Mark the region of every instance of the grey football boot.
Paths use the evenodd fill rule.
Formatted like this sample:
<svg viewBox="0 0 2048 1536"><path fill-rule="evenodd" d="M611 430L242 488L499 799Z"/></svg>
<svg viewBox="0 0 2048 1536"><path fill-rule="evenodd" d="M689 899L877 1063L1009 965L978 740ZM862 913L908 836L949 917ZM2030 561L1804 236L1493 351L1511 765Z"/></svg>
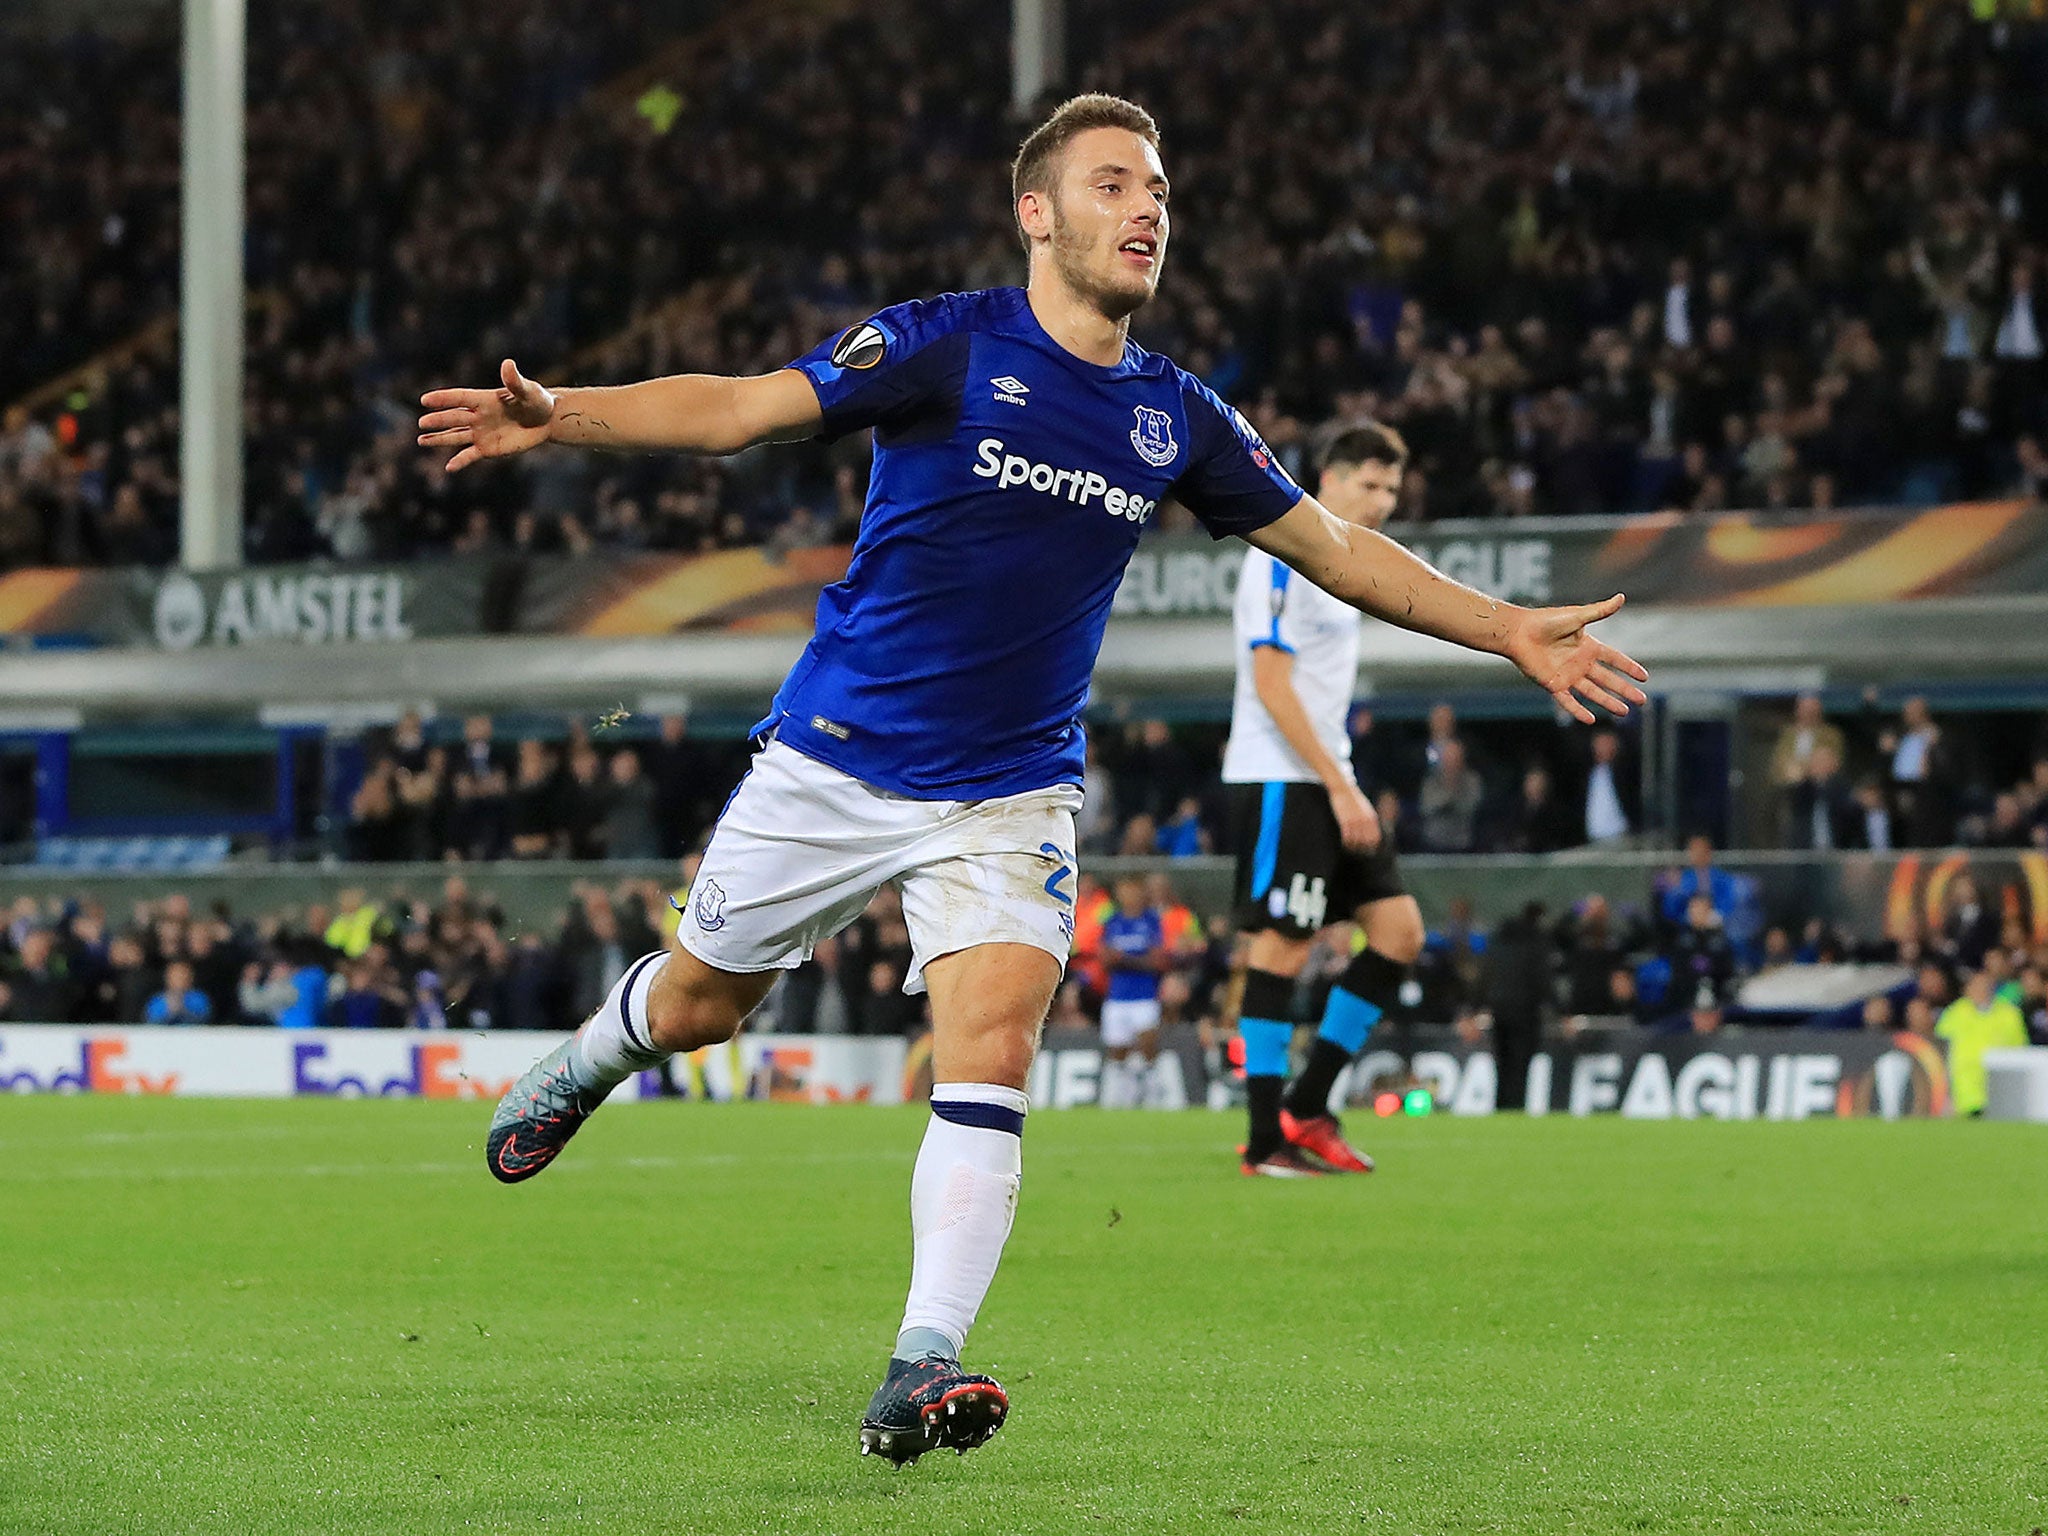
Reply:
<svg viewBox="0 0 2048 1536"><path fill-rule="evenodd" d="M516 1183L536 1175L553 1161L588 1117L604 1102L609 1090L583 1081L574 1036L530 1067L501 1098L494 1112L487 1139L486 1158L491 1174L503 1183Z"/></svg>

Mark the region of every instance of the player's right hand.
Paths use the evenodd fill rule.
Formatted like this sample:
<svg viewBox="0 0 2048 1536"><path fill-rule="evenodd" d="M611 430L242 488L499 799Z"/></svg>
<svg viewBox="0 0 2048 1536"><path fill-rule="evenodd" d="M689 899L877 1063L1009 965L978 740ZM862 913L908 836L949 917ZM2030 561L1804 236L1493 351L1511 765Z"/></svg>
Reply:
<svg viewBox="0 0 2048 1536"><path fill-rule="evenodd" d="M1328 787L1332 810L1338 825L1341 840L1345 849L1359 853L1372 853L1378 846L1382 836L1381 824L1374 808L1363 792L1355 783L1345 781Z"/></svg>
<svg viewBox="0 0 2048 1536"><path fill-rule="evenodd" d="M421 447L454 447L459 449L445 466L451 474L480 459L514 455L547 442L556 409L556 396L521 373L509 357L501 363L501 386L494 390L441 389L427 392L420 399L425 411L420 417L418 442Z"/></svg>

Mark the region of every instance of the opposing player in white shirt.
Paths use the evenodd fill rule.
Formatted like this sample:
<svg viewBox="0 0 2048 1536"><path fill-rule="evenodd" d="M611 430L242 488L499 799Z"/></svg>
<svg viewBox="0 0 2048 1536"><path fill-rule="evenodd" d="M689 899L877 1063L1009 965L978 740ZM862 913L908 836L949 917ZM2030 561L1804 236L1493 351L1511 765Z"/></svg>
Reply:
<svg viewBox="0 0 2048 1536"><path fill-rule="evenodd" d="M1425 938L1419 907L1402 883L1396 854L1352 772L1347 720L1358 669L1362 616L1257 548L1248 550L1236 599L1237 684L1222 779L1234 786L1238 897L1242 930L1251 934L1239 1008L1250 1126L1242 1163L1246 1174L1303 1178L1323 1169L1370 1172L1372 1161L1348 1143L1327 1104L1336 1079L1393 1001ZM1331 515L1376 531L1393 512L1408 455L1396 431L1369 421L1339 432L1321 450L1318 498ZM1367 941L1333 985L1308 1062L1292 1085L1287 1085L1295 984L1316 933L1328 924L1357 919Z"/></svg>

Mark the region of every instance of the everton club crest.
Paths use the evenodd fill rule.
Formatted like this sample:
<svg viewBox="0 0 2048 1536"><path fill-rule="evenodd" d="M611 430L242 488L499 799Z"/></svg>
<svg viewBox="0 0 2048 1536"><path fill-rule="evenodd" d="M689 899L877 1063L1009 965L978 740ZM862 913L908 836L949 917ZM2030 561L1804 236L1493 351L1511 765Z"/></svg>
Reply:
<svg viewBox="0 0 2048 1536"><path fill-rule="evenodd" d="M702 879L694 892L693 909L697 925L705 931L715 931L722 928L726 921L725 912L726 894L715 879Z"/></svg>
<svg viewBox="0 0 2048 1536"><path fill-rule="evenodd" d="M1166 411L1138 405L1135 409L1136 425L1129 435L1131 443L1141 458L1154 467L1162 467L1172 462L1180 449L1171 432L1172 419Z"/></svg>

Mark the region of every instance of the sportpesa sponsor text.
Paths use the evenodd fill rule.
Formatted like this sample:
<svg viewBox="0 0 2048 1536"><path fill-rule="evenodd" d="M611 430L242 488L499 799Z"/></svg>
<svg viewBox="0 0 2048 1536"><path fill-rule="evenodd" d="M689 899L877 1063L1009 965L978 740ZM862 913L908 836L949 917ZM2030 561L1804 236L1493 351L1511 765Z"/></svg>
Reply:
<svg viewBox="0 0 2048 1536"><path fill-rule="evenodd" d="M1073 468L1060 468L1005 452L1005 443L1001 438L987 437L978 442L974 472L977 477L996 480L999 488L1028 485L1030 489L1083 506L1093 505L1099 498L1106 513L1142 524L1156 508L1157 501L1109 483L1101 473Z"/></svg>

